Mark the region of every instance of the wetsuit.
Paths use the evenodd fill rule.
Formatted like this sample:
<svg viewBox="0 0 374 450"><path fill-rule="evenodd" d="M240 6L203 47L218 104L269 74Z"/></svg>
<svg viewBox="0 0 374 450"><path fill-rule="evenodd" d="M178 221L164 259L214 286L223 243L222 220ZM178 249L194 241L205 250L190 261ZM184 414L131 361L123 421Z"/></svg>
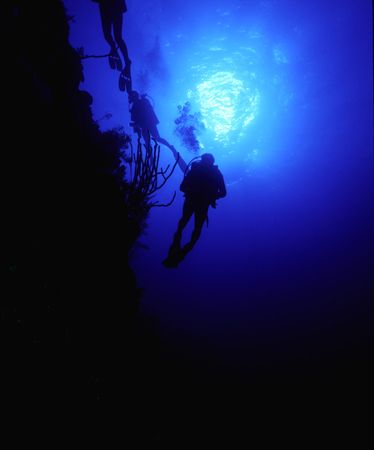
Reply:
<svg viewBox="0 0 374 450"><path fill-rule="evenodd" d="M194 213L195 224L191 239L185 248L186 252L190 250L199 239L203 225L207 217L209 206L216 207L216 200L226 196L226 189L223 177L217 166L206 164L200 162L198 163L193 163L190 170L185 177L180 186L180 190L185 193L185 200L183 208L183 215L179 222L177 231L174 238L174 245L180 243L182 232L185 227Z"/></svg>
<svg viewBox="0 0 374 450"><path fill-rule="evenodd" d="M151 104L148 99L143 96L140 96L132 101L132 107L130 111L131 115L132 125L136 133L141 133L142 136L147 145L151 143L149 138L149 134L154 139L160 144L162 144L166 146L174 152L175 152L175 149L167 140L160 136L157 126L159 124L159 120L155 113L153 108Z"/></svg>
<svg viewBox="0 0 374 450"><path fill-rule="evenodd" d="M134 101L130 112L131 114L131 119L134 124L134 127L140 129L142 132L143 136L147 136L149 130L149 133L156 138L159 136L157 128L159 121L150 103L145 97L140 97Z"/></svg>

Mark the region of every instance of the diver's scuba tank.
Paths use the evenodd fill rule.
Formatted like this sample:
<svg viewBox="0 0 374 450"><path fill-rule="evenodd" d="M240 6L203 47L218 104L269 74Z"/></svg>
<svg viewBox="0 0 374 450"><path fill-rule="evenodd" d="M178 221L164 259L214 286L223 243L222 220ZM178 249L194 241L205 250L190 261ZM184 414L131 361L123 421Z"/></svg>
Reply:
<svg viewBox="0 0 374 450"><path fill-rule="evenodd" d="M195 157L188 163L184 173L184 178L187 174L187 173L189 170L193 162L197 160L197 159L201 159L201 155Z"/></svg>
<svg viewBox="0 0 374 450"><path fill-rule="evenodd" d="M140 95L141 99L146 100L151 104L154 109L155 107L155 102L154 100L149 94L145 93Z"/></svg>
<svg viewBox="0 0 374 450"><path fill-rule="evenodd" d="M209 157L211 160L212 165L214 164L215 160L214 156L212 154L208 153L204 153L201 155L197 156L190 161L187 166L184 173L184 175L185 177L187 173L192 164L195 160L199 159L202 161L204 157ZM218 167L216 166L215 166L213 167Z"/></svg>

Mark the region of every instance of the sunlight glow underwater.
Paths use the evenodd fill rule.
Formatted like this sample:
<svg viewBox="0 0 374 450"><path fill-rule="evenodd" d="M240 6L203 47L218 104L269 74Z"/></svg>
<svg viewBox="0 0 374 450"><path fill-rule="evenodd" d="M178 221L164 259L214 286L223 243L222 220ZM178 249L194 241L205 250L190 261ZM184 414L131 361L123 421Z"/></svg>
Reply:
<svg viewBox="0 0 374 450"><path fill-rule="evenodd" d="M229 175L230 182L240 182L259 170L266 170L271 165L277 165L279 160L278 155L273 152L272 140L277 133L283 133L279 128L280 121L276 120L278 111L286 112L287 102L292 98L293 88L290 84L291 59L285 44L274 42L271 36L255 34L251 30L247 30L244 36L240 35L228 37L224 31L221 37L216 38L202 37L199 41L198 48L193 47L186 52L185 58L171 54L167 56L172 68L176 68L174 75L178 83L178 104L191 104L191 113L200 119L192 123L195 146L187 145L192 139L179 139L182 146L190 153L210 152L217 156L219 163ZM190 77L184 76L188 66L191 70ZM218 39L220 44L219 51L213 46ZM247 39L249 43L243 45L243 39Z"/></svg>
<svg viewBox="0 0 374 450"><path fill-rule="evenodd" d="M244 130L250 122L254 120L257 114L260 97L258 90L247 87L244 82L236 78L232 72L217 72L205 81L201 82L197 87L197 101L199 105L205 127L214 132L214 139L224 145L230 143L234 143L244 134Z"/></svg>
<svg viewBox="0 0 374 450"><path fill-rule="evenodd" d="M197 17L195 8L186 7L187 20L177 20L179 12L174 15L156 14L155 21L161 24L159 29L145 30L141 38L136 33L141 23L139 11L148 8L153 2L146 1L129 12L124 33L133 61L133 88L151 97L159 123L160 134L176 147L186 160L204 152L210 152L216 155L218 161L236 182L264 166L272 156L268 150L268 143L263 137L272 126L271 119L276 108L282 105L281 93L288 94L288 74L287 69L292 61L286 39L280 42L259 23L247 20L246 13L229 1L226 8L214 9L213 15ZM96 73L91 79L95 87L102 95L97 95L98 120L109 119L103 126L107 128L130 122L128 111L123 115L123 108L128 108L128 104L113 91L106 92ZM89 44L86 48L107 47L100 33L95 35L96 42ZM87 71L100 61L88 60ZM92 9L93 17L98 25L97 11ZM135 21L133 25L129 25L130 13ZM103 70L107 68L106 61L102 64ZM117 108L109 118L108 111L112 114L113 108ZM106 70L104 74L114 75ZM87 83L87 89L94 91ZM206 10L210 11L208 1ZM182 111L187 104L188 110ZM87 37L82 36L83 43Z"/></svg>

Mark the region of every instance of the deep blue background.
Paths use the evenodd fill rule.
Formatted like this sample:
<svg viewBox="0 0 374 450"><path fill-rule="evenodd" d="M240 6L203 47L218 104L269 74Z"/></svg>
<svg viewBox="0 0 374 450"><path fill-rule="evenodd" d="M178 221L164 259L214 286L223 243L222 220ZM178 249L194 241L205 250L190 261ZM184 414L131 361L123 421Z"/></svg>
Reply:
<svg viewBox="0 0 374 450"><path fill-rule="evenodd" d="M205 134L200 137L206 148L213 152L228 184L228 194L210 214L209 229L204 228L200 241L177 270L167 270L160 263L165 256L181 212L183 199L180 192L171 207L152 210L146 231L131 258L140 286L144 289L139 320L139 333L148 333L161 357L196 380L212 376L245 378L254 374L282 377L309 375L334 380L342 370L360 370L359 364L365 365L371 337L373 248L373 132L372 14L370 1L341 0L302 2L294 0L242 1L143 1L127 0L128 10L124 18L124 33L132 60L134 88L152 97L160 123L159 132L173 143L187 160L193 157L173 133L178 106L188 100L188 92L194 93L199 83L220 71L230 72L260 94L256 116L235 142L220 142ZM105 59L85 59L84 63L85 81L81 87L94 95L93 112L103 129L121 125L130 133L127 97L117 87L118 72L111 71ZM104 54L109 49L102 36L97 5L90 1L65 0L68 12L75 17L71 27L71 44L76 47L84 46L85 54ZM182 176L179 170L157 198L165 202L178 189ZM168 148L162 148L164 165L173 160ZM107 112L112 114L111 120L101 119Z"/></svg>

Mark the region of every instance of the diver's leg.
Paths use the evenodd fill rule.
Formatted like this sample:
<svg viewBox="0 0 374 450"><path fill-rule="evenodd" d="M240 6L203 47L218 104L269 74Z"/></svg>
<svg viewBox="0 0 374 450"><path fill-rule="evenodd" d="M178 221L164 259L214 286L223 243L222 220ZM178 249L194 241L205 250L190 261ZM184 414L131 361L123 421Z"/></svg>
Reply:
<svg viewBox="0 0 374 450"><path fill-rule="evenodd" d="M170 268L176 268L184 256L182 252L180 247L182 235L182 232L185 227L190 219L194 211L193 206L186 198L183 208L183 212L182 217L179 221L177 230L174 236L173 241L169 249L167 258L163 262L164 266Z"/></svg>
<svg viewBox="0 0 374 450"><path fill-rule="evenodd" d="M129 72L131 62L130 58L129 58L127 46L123 38L122 33L123 21L123 17L122 13L116 13L116 14L113 19L113 24L114 38L120 49L124 59L126 68ZM128 76L131 77L130 73L128 73Z"/></svg>
<svg viewBox="0 0 374 450"><path fill-rule="evenodd" d="M183 229L185 228L188 223L194 212L194 210L193 206L190 201L186 199L183 206L183 211L182 218L179 220L177 230L174 236L173 244L171 245L176 245L180 246L180 244L182 236Z"/></svg>
<svg viewBox="0 0 374 450"><path fill-rule="evenodd" d="M199 206L195 211L195 223L190 242L185 245L183 249L183 252L185 256L189 251L191 251L194 246L200 237L202 230L202 228L204 224L207 217L207 216L209 205L202 205L204 206Z"/></svg>
<svg viewBox="0 0 374 450"><path fill-rule="evenodd" d="M104 37L110 47L109 58L109 64L111 69L122 70L122 62L119 55L117 51L117 47L112 35L112 27L113 25L112 12L108 6L101 3L99 4L101 20Z"/></svg>
<svg viewBox="0 0 374 450"><path fill-rule="evenodd" d="M203 205L196 209L195 214L195 223L191 238L191 242L193 245L197 242L200 237L202 229L203 226L207 218L209 204L207 205Z"/></svg>
<svg viewBox="0 0 374 450"><path fill-rule="evenodd" d="M104 37L110 47L110 52L114 54L115 52L116 54L116 45L114 40L112 36L112 24L111 15L108 10L108 8L104 6L100 2L99 9L100 7L100 12L102 28Z"/></svg>

